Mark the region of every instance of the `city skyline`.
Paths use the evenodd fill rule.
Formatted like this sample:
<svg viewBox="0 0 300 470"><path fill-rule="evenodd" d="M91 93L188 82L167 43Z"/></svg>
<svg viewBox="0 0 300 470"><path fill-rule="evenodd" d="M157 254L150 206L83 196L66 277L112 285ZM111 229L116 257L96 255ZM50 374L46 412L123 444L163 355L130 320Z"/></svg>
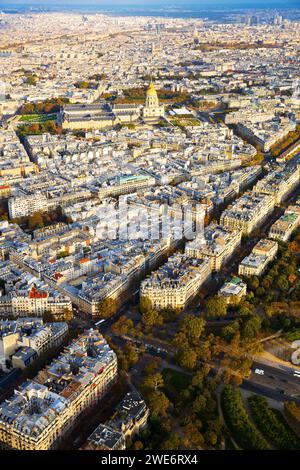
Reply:
<svg viewBox="0 0 300 470"><path fill-rule="evenodd" d="M257 0L231 0L195 1L191 0L187 3L181 0L146 0L141 7L139 0L115 0L113 5L105 0L89 0L88 4L82 2L82 0L68 0L52 2L48 0L15 0L10 3L0 0L0 8L17 7L51 7L56 9L73 8L101 8L138 7L142 9L149 7L155 7L161 9L166 9L178 8L182 10L198 10L223 9L232 10L255 9L261 10L272 9L282 9L295 8L299 6L297 0L290 0L283 5L280 0L266 0L263 5Z"/></svg>

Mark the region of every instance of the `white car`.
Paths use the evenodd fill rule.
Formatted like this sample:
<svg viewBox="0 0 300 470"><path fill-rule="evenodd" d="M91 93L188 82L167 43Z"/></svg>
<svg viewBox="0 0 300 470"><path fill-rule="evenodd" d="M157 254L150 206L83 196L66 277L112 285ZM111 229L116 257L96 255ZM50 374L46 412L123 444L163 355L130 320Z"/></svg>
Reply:
<svg viewBox="0 0 300 470"><path fill-rule="evenodd" d="M259 375L264 375L264 370L256 368L254 372Z"/></svg>

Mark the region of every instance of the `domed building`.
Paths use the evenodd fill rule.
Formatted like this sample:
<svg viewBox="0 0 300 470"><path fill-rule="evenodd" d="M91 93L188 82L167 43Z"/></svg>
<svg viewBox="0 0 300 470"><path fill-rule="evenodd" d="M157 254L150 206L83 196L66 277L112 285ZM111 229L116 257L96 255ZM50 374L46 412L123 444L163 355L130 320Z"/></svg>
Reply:
<svg viewBox="0 0 300 470"><path fill-rule="evenodd" d="M146 101L145 105L143 109L143 116L144 120L149 121L157 120L158 118L163 117L164 117L165 112L164 105L160 105L159 102L158 96L153 83L152 80L147 91L146 96Z"/></svg>
<svg viewBox="0 0 300 470"><path fill-rule="evenodd" d="M155 123L165 115L164 105L160 105L157 93L154 86L152 80L146 93L146 99L145 104L129 102L113 104L109 103L104 100L98 103L88 104L68 104L64 106L60 114L60 119L63 129L100 129L112 127L118 124L134 124L142 120L147 123Z"/></svg>

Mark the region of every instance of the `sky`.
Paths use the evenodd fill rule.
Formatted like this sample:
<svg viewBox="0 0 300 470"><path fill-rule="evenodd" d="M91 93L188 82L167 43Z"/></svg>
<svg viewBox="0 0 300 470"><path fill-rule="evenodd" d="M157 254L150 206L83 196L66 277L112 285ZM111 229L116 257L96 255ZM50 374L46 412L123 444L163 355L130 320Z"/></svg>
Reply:
<svg viewBox="0 0 300 470"><path fill-rule="evenodd" d="M98 6L115 7L120 6L125 7L136 6L145 7L149 6L158 7L178 7L203 9L220 8L232 9L251 8L259 8L300 7L300 0L216 0L51 0L0 0L0 7L3 6L7 7L12 6L31 6L40 7L53 6L70 7L87 6L94 7Z"/></svg>

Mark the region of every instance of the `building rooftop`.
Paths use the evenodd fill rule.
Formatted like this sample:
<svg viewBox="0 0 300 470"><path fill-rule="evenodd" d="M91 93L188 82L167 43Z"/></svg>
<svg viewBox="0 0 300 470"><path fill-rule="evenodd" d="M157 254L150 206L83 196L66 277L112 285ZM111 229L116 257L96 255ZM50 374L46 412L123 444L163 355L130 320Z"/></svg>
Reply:
<svg viewBox="0 0 300 470"><path fill-rule="evenodd" d="M125 445L125 441L124 437L122 433L116 430L105 424L100 424L89 437L87 443L87 449L113 449L121 447Z"/></svg>
<svg viewBox="0 0 300 470"><path fill-rule="evenodd" d="M14 396L0 404L0 420L5 423L12 425L17 430L34 438L39 436L51 423L59 414L63 412L68 405L68 401L63 397L50 391L47 387L37 383L27 382L21 387L20 391L15 391Z"/></svg>

